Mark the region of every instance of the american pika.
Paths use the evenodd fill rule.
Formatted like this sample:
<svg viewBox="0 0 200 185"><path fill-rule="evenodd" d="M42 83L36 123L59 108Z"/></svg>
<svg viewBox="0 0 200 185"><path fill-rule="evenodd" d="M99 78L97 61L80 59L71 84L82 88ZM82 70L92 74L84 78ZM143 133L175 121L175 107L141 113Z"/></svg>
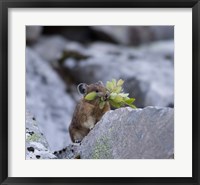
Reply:
<svg viewBox="0 0 200 185"><path fill-rule="evenodd" d="M69 131L71 139L74 143L78 143L82 141L82 140L89 132L102 117L105 113L106 112L110 110L110 106L108 102L106 102L104 107L100 110L99 106L100 96L101 98L102 96L105 101L108 99L108 93L106 89L101 81L98 82L93 84L88 85L84 83L79 84L77 88L79 92L79 93L83 95L83 97L78 103L75 109L70 126L69 127ZM90 101L86 100L85 97L88 93L93 92L93 91L97 93L97 95L95 99Z"/></svg>

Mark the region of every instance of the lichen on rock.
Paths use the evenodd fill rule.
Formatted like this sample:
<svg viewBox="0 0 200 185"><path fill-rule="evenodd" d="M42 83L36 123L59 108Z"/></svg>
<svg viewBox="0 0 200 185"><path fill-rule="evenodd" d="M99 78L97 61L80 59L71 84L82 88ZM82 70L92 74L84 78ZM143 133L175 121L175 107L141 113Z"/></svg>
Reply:
<svg viewBox="0 0 200 185"><path fill-rule="evenodd" d="M30 112L26 111L26 159L54 159L58 158L54 155L52 153L49 149L48 144L44 136L40 131L37 125L37 123L34 117Z"/></svg>
<svg viewBox="0 0 200 185"><path fill-rule="evenodd" d="M107 112L103 117L97 124L83 140L79 149L80 153L82 159L166 159L173 158L174 150L174 112L173 108L149 107L142 109L134 109L126 107L127 108L122 108L112 111Z"/></svg>

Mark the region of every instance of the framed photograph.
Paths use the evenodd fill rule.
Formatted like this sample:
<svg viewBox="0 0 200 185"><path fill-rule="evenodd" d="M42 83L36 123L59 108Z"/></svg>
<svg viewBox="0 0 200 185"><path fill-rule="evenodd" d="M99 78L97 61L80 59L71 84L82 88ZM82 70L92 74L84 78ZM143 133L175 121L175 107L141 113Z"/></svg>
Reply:
<svg viewBox="0 0 200 185"><path fill-rule="evenodd" d="M0 83L1 87L0 156L0 181L1 185L14 184L121 184L200 184L199 170L200 152L199 133L199 74L199 38L200 4L198 0L169 1L142 0L118 1L68 1L44 0L40 1L30 0L0 1L1 42Z"/></svg>

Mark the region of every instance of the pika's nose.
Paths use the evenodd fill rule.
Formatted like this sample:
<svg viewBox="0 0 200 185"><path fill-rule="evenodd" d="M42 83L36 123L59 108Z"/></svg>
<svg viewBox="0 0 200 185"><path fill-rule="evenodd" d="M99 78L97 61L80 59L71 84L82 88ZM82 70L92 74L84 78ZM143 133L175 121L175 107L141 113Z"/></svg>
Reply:
<svg viewBox="0 0 200 185"><path fill-rule="evenodd" d="M110 95L111 94L107 92L104 97L104 101L108 100L108 99Z"/></svg>

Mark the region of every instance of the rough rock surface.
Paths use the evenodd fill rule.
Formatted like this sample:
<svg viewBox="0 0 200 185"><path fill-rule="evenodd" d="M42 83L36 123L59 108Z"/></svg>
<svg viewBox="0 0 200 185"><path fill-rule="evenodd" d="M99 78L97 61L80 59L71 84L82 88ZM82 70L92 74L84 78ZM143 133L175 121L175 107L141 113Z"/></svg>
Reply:
<svg viewBox="0 0 200 185"><path fill-rule="evenodd" d="M58 159L80 159L79 149L80 145L78 144L72 144L59 151L55 151L54 154Z"/></svg>
<svg viewBox="0 0 200 185"><path fill-rule="evenodd" d="M65 92L67 88L61 80L55 71L51 68L49 64L41 59L34 51L27 47L26 52L26 106L33 114L36 120L38 121L40 130L42 131L46 138L52 151L59 150L69 145L70 141L68 131L68 127L70 123L75 104L71 97Z"/></svg>
<svg viewBox="0 0 200 185"><path fill-rule="evenodd" d="M80 147L80 154L82 159L166 159L173 158L174 150L174 110L171 108L147 107L143 109L121 108L114 111L107 112L103 117L97 124L83 140Z"/></svg>
<svg viewBox="0 0 200 185"><path fill-rule="evenodd" d="M35 121L35 117L31 115L27 110L26 113L26 159L56 159L57 157L50 152L48 148L48 144L44 136L40 131L38 127L38 123Z"/></svg>

